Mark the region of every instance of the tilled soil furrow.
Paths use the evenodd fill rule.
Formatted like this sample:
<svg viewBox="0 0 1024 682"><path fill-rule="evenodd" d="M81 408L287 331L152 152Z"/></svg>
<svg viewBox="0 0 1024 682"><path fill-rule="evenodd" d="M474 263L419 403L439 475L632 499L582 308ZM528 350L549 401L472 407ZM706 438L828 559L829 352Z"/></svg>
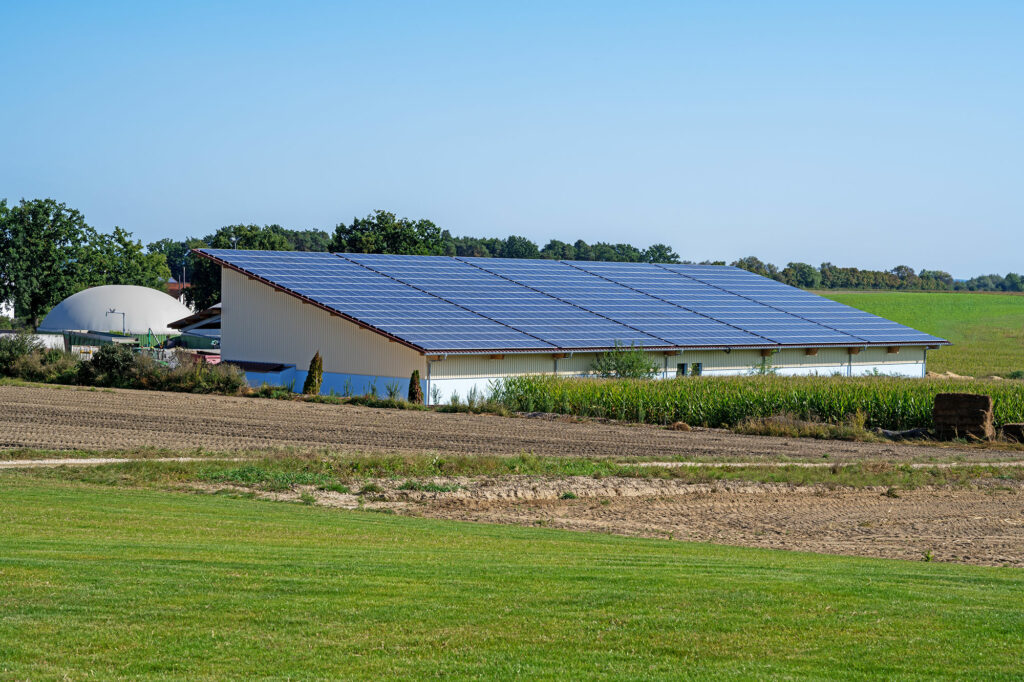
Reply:
<svg viewBox="0 0 1024 682"><path fill-rule="evenodd" d="M71 388L0 386L0 441L3 447L30 447L52 449L118 449L145 446L184 449L202 448L227 450L277 446L322 447L363 450L513 455L524 453L558 456L709 459L760 460L847 461L860 459L915 460L945 460L1024 459L1024 452L994 452L974 449L881 443L857 443L747 436L716 430L673 431L655 426L553 419L506 418L489 415L454 414L232 397L123 390L92 390Z"/></svg>

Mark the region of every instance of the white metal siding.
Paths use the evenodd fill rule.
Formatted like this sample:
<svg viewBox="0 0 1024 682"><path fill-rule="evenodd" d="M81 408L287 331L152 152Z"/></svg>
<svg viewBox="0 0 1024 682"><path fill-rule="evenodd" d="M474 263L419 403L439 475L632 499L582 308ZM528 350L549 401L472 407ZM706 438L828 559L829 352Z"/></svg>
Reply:
<svg viewBox="0 0 1024 682"><path fill-rule="evenodd" d="M887 367L897 368L924 362L924 349L920 347L902 347L898 353L888 353L886 348L871 347L851 356L847 348L820 348L816 355L807 355L803 348L783 349L767 359L767 366L781 373L849 374L852 365L854 374L869 373L875 368L885 374ZM527 374L555 374L556 361L551 354L508 354L499 359L491 359L487 356L450 356L431 364L431 376L435 379L464 379L489 378ZM738 349L727 353L721 350L686 351L666 357L662 352L648 354L652 362L669 377L674 377L678 363L686 363L689 369L695 363L700 363L705 373L742 374L754 372L763 365L760 350ZM581 375L591 372L597 353L575 353L570 357L557 359L558 375Z"/></svg>

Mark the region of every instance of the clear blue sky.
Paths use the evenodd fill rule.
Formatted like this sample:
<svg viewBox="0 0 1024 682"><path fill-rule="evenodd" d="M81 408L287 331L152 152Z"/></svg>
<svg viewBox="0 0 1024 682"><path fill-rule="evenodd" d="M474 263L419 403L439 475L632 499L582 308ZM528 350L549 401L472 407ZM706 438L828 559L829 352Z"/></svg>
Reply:
<svg viewBox="0 0 1024 682"><path fill-rule="evenodd" d="M377 208L430 219L454 233L635 243L669 242L685 259L729 259L752 254L782 265L791 260L889 269L896 264L946 269L957 276L1024 269L1024 2L1013 1L793 2L358 3L0 3L0 198L51 196L83 211L91 224L106 231L119 224L142 238L200 236L235 221L326 229Z"/></svg>

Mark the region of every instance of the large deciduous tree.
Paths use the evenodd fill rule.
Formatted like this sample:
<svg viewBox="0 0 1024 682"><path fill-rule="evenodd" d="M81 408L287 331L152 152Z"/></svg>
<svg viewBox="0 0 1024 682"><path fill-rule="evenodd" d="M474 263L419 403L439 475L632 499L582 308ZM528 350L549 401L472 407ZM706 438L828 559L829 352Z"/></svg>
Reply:
<svg viewBox="0 0 1024 682"><path fill-rule="evenodd" d="M106 284L143 286L164 290L171 275L166 256L158 251L148 252L139 240L133 240L131 234L119 227L115 227L111 234L90 232L90 240L85 251L84 260L89 280L82 282L91 286Z"/></svg>
<svg viewBox="0 0 1024 682"><path fill-rule="evenodd" d="M643 254L645 262L654 263L678 264L680 261L679 255L668 245L660 243L656 243L647 248Z"/></svg>
<svg viewBox="0 0 1024 682"><path fill-rule="evenodd" d="M449 235L427 219L414 220L406 218L399 218L393 213L382 210L376 210L365 218L354 218L350 225L342 224L337 225L329 248L333 252L402 254L409 255L444 255L446 251L446 243L451 240Z"/></svg>
<svg viewBox="0 0 1024 682"><path fill-rule="evenodd" d="M24 317L33 328L37 327L42 316L54 305L83 287L83 257L91 229L86 223L81 213L51 199L29 201L22 199L19 205L8 207L6 201L0 201L0 299L9 301L13 304L16 316Z"/></svg>
<svg viewBox="0 0 1024 682"><path fill-rule="evenodd" d="M0 299L13 303L16 315L24 318L34 329L48 310L68 296L88 287L106 284L125 284L163 288L170 274L163 253L149 253L126 231L117 226L111 234L100 233L88 225L81 213L51 199L22 200L10 208L5 201L0 201Z"/></svg>
<svg viewBox="0 0 1024 682"><path fill-rule="evenodd" d="M780 274L780 280L789 285L804 288L818 288L822 282L822 273L811 265L800 262L789 262L787 266Z"/></svg>
<svg viewBox="0 0 1024 682"><path fill-rule="evenodd" d="M540 252L536 244L527 238L521 236L513 235L505 239L500 248L499 257L506 258L532 259L540 257Z"/></svg>

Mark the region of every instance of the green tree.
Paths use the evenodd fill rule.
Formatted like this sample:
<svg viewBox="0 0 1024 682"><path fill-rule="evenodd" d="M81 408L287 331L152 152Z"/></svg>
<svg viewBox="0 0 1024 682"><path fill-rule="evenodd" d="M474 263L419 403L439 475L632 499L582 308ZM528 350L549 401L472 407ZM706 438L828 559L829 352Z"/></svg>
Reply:
<svg viewBox="0 0 1024 682"><path fill-rule="evenodd" d="M329 249L333 252L402 254L409 255L444 255L447 243L451 239L449 234L438 227L431 221L423 219L414 221L407 218L397 218L395 214L382 210L376 210L365 218L354 218L351 225L337 224Z"/></svg>
<svg viewBox="0 0 1024 682"><path fill-rule="evenodd" d="M17 206L8 207L6 200L0 201L0 300L11 301L17 316L24 317L33 329L37 327L43 315L53 306L68 296L87 287L88 276L85 267L87 245L94 232L87 224L81 213L51 199L22 200Z"/></svg>
<svg viewBox="0 0 1024 682"><path fill-rule="evenodd" d="M778 269L775 265L762 262L759 258L748 256L734 261L731 266L740 268L765 277L774 278L778 275Z"/></svg>
<svg viewBox="0 0 1024 682"><path fill-rule="evenodd" d="M316 229L296 230L287 229L277 225L271 225L270 228L284 236L288 244L288 250L308 252L325 252L329 250L331 243L331 236L325 231Z"/></svg>
<svg viewBox="0 0 1024 682"><path fill-rule="evenodd" d="M594 260L592 247L583 240L581 239L576 241L573 245L576 260L583 261L590 261Z"/></svg>
<svg viewBox="0 0 1024 682"><path fill-rule="evenodd" d="M21 358L34 352L42 350L42 346L36 339L34 335L25 330L21 330L16 334L5 334L0 337L0 376L13 376L15 363Z"/></svg>
<svg viewBox="0 0 1024 682"><path fill-rule="evenodd" d="M144 286L166 291L166 285L171 275L165 255L159 252L147 252L143 247L141 241L133 240L131 234L119 227L115 227L113 233L109 234L90 232L89 241L84 252L83 263L86 268L89 287L103 284Z"/></svg>
<svg viewBox="0 0 1024 682"><path fill-rule="evenodd" d="M650 263L659 263L678 264L680 260L679 256L672 248L665 244L658 243L652 245L645 250L643 254L643 261Z"/></svg>
<svg viewBox="0 0 1024 682"><path fill-rule="evenodd" d="M494 256L483 239L468 237L457 237L450 240L450 246L454 248L454 253L447 254L462 257L480 257L485 258Z"/></svg>
<svg viewBox="0 0 1024 682"><path fill-rule="evenodd" d="M303 394L310 395L319 395L322 386L323 370L323 365L321 356L317 350L310 363L303 387Z"/></svg>
<svg viewBox="0 0 1024 682"><path fill-rule="evenodd" d="M288 240L273 226L241 225L230 225L220 228L217 232L202 239L188 242L189 248L203 248L251 250L288 250ZM220 267L209 260L193 256L193 271L192 286L184 291L185 300L196 309L203 309L211 306L220 301L221 295L221 276Z"/></svg>
<svg viewBox="0 0 1024 682"><path fill-rule="evenodd" d="M819 270L808 264L799 262L791 262L787 266L780 274L781 281L792 286L804 288L818 288L821 284L822 280L822 276Z"/></svg>
<svg viewBox="0 0 1024 682"><path fill-rule="evenodd" d="M615 341L613 350L600 354L593 364L592 370L599 375L606 378L652 378L658 371L658 367L642 348L631 345L627 347L619 341Z"/></svg>
<svg viewBox="0 0 1024 682"><path fill-rule="evenodd" d="M407 396L408 402L415 404L423 404L423 396L422 387L420 383L420 375L419 370L413 370L411 374L408 392Z"/></svg>
<svg viewBox="0 0 1024 682"><path fill-rule="evenodd" d="M542 258L555 260L576 260L576 255L574 246L558 240L551 240L539 251Z"/></svg>
<svg viewBox="0 0 1024 682"><path fill-rule="evenodd" d="M953 288L954 280L952 276L947 272L939 270L931 270L923 269L917 274L922 281L922 288L929 289L936 289L949 290Z"/></svg>
<svg viewBox="0 0 1024 682"><path fill-rule="evenodd" d="M527 238L515 235L507 237L501 247L499 255L503 258L510 258L531 259L540 257L540 253L536 244Z"/></svg>
<svg viewBox="0 0 1024 682"><path fill-rule="evenodd" d="M163 254L172 277L181 282L191 282L193 272L193 258L191 257L189 243L193 239L177 240L166 238L147 244L147 251L152 254L156 253Z"/></svg>

